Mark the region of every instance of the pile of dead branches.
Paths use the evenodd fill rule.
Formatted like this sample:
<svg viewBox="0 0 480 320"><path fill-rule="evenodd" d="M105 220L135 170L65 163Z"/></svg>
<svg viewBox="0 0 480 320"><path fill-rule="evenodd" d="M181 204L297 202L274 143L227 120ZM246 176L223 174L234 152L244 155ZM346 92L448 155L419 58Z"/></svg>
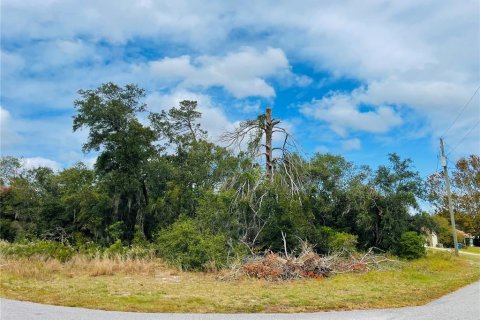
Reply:
<svg viewBox="0 0 480 320"><path fill-rule="evenodd" d="M384 255L375 252L373 247L365 253L339 252L322 256L317 254L310 247L306 250L303 250L301 254L297 256L282 255L270 252L255 256L249 257L243 264L232 269L232 276L236 278L241 275L272 281L306 278L324 278L336 274L357 272L366 272L372 270L390 270L398 267L400 261L388 258Z"/></svg>

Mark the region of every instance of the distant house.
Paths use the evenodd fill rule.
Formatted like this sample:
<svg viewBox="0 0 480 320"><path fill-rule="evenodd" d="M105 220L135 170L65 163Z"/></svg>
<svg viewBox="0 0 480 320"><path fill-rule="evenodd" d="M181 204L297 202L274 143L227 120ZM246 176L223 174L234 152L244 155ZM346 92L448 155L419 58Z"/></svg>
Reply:
<svg viewBox="0 0 480 320"><path fill-rule="evenodd" d="M470 247L474 246L474 236L461 230L457 230L457 235L458 241L460 244L461 242L463 246L470 246ZM426 230L427 237L426 238L426 245L432 247L436 247L443 246L442 244L438 242L438 237L436 233L434 231Z"/></svg>
<svg viewBox="0 0 480 320"><path fill-rule="evenodd" d="M463 231L457 229L457 235L463 238L463 241L460 242L465 246L468 246L473 247L474 245L474 236L470 234Z"/></svg>
<svg viewBox="0 0 480 320"><path fill-rule="evenodd" d="M438 238L437 234L433 231L429 231L425 232L427 233L426 241L426 245L432 247L437 247L438 245Z"/></svg>

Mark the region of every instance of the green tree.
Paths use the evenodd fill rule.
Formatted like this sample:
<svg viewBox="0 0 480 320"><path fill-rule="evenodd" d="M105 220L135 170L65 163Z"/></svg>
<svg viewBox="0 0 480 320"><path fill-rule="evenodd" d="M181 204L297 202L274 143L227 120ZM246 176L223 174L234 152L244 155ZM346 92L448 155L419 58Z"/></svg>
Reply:
<svg viewBox="0 0 480 320"><path fill-rule="evenodd" d="M373 245L388 249L390 249L397 244L402 234L409 229L408 222L410 219L409 211L411 208L418 209L417 198L424 198L425 194L423 188L423 183L418 173L412 169L412 161L409 159L402 160L397 154L389 154L390 166L379 166L370 183L371 188L375 191L371 194L372 200L373 224Z"/></svg>
<svg viewBox="0 0 480 320"><path fill-rule="evenodd" d="M480 235L480 156L471 154L470 156L461 158L456 162L455 167L451 172L451 176L452 204L454 212L457 229L476 235ZM434 213L443 217L449 219L448 201L444 179L442 173L434 173L428 178L427 182L428 198L434 209Z"/></svg>
<svg viewBox="0 0 480 320"><path fill-rule="evenodd" d="M175 146L175 152L158 158L154 162L154 166L164 168L164 175L157 171L152 175L160 174L157 179L152 181L152 185L157 191L157 196L151 207L158 219L159 223L164 226L170 224L180 216L186 216L193 217L197 215L198 205L204 194L216 188L229 176L236 161L231 152L207 140L207 132L201 128L199 121L202 114L197 110L197 101L181 101L179 107L157 113L151 113L149 117L155 130L159 136ZM153 184L162 185L162 188L154 187Z"/></svg>
<svg viewBox="0 0 480 320"><path fill-rule="evenodd" d="M112 83L107 83L94 90L79 90L81 98L75 101L76 113L74 117L73 126L75 131L86 127L89 133L87 142L83 146L84 152L93 151L100 152L95 165L96 172L107 185L113 201L113 221L124 221L127 230L126 237L131 240L137 224L143 232L146 210L150 200L146 186L146 169L149 158L156 154L155 142L158 137L153 130L143 125L138 118L140 114L146 111L146 105L140 102L144 95L144 91L135 85L128 85L120 87Z"/></svg>
<svg viewBox="0 0 480 320"><path fill-rule="evenodd" d="M80 233L84 237L92 239L99 243L103 243L107 242L105 229L111 222L112 217L108 214L112 212L111 199L108 194L106 187L103 183L97 181L95 172L82 163L77 163L72 167L64 170L58 174L57 179L60 186L61 186L59 200L70 222L68 228L70 233Z"/></svg>
<svg viewBox="0 0 480 320"><path fill-rule="evenodd" d="M168 142L175 144L179 147L183 147L188 146L197 141L206 138L207 132L201 128L199 121L201 114L197 109L197 102L195 101L184 100L180 102L179 108L172 107L167 113L164 109L159 113L150 113L149 117L155 130L159 133L160 137L167 139Z"/></svg>
<svg viewBox="0 0 480 320"><path fill-rule="evenodd" d="M21 175L22 167L21 163L19 159L11 156L0 157L0 186L3 187L11 185L13 179Z"/></svg>

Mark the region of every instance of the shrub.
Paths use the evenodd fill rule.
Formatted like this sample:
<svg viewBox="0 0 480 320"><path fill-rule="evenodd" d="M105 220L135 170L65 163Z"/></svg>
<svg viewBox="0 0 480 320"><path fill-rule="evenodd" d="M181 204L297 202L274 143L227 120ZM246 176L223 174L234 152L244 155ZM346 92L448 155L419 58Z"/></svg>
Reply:
<svg viewBox="0 0 480 320"><path fill-rule="evenodd" d="M123 221L118 221L114 223L107 227L106 231L110 238L113 239L114 242L118 240L123 238L124 232L125 227Z"/></svg>
<svg viewBox="0 0 480 320"><path fill-rule="evenodd" d="M331 235L330 242L330 246L333 251L343 251L343 250L351 252L355 251L358 237L355 235L343 232L335 232L332 237Z"/></svg>
<svg viewBox="0 0 480 320"><path fill-rule="evenodd" d="M12 221L5 219L0 219L0 239L3 239L9 241L13 241L15 238L17 233L13 225Z"/></svg>
<svg viewBox="0 0 480 320"><path fill-rule="evenodd" d="M145 242L145 244L141 246L137 245L133 245L130 247L124 250L123 256L127 259L134 260L150 260L156 257L156 251L153 245L147 242Z"/></svg>
<svg viewBox="0 0 480 320"><path fill-rule="evenodd" d="M415 232L411 231L402 234L398 247L397 252L396 252L399 257L404 258L409 260L413 259L417 259L422 257L426 255L426 251L424 246L425 240L422 236Z"/></svg>
<svg viewBox="0 0 480 320"><path fill-rule="evenodd" d="M116 257L121 256L124 254L125 250L121 241L122 240L117 240L105 250L104 255L106 257L112 258Z"/></svg>
<svg viewBox="0 0 480 320"><path fill-rule="evenodd" d="M172 226L165 230L160 231L157 237L157 243L159 250L161 256L186 270L205 270L207 267L212 270L212 263L217 267L224 265L226 260L226 252L225 248L226 240L224 235L214 235L209 232L202 232L196 222L191 219L186 219L175 222Z"/></svg>
<svg viewBox="0 0 480 320"><path fill-rule="evenodd" d="M338 232L332 228L323 226L317 229L312 242L316 244L316 249L322 253L326 253L336 251L347 251L351 252L356 250L358 236L343 232Z"/></svg>
<svg viewBox="0 0 480 320"><path fill-rule="evenodd" d="M133 246L139 247L148 245L148 241L145 239L145 235L143 231L141 229L139 225L135 225L135 230L133 240L132 242Z"/></svg>
<svg viewBox="0 0 480 320"><path fill-rule="evenodd" d="M0 242L0 253L5 256L24 257L28 257L37 256L45 259L50 258L56 259L64 262L72 258L76 252L74 248L54 241L36 241L28 243L16 243Z"/></svg>
<svg viewBox="0 0 480 320"><path fill-rule="evenodd" d="M101 256L103 251L103 248L97 244L93 242L85 242L85 243L78 245L74 246L77 248L77 252L81 255L87 258L96 258Z"/></svg>

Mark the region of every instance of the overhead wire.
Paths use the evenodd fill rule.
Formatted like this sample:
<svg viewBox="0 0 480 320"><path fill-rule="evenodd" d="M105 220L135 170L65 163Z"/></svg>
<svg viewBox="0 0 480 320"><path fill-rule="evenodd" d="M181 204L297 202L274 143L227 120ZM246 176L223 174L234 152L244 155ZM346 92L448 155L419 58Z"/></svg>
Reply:
<svg viewBox="0 0 480 320"><path fill-rule="evenodd" d="M466 103L461 110L457 115L457 116L446 130L442 135L443 138L453 126L463 113L469 105L470 103L478 92L479 92L480 88L480 86L477 87L477 88L470 98Z"/></svg>
<svg viewBox="0 0 480 320"><path fill-rule="evenodd" d="M478 120L472 128L463 136L447 154L447 156L451 153L455 151L456 149L466 138L480 123L480 120Z"/></svg>

